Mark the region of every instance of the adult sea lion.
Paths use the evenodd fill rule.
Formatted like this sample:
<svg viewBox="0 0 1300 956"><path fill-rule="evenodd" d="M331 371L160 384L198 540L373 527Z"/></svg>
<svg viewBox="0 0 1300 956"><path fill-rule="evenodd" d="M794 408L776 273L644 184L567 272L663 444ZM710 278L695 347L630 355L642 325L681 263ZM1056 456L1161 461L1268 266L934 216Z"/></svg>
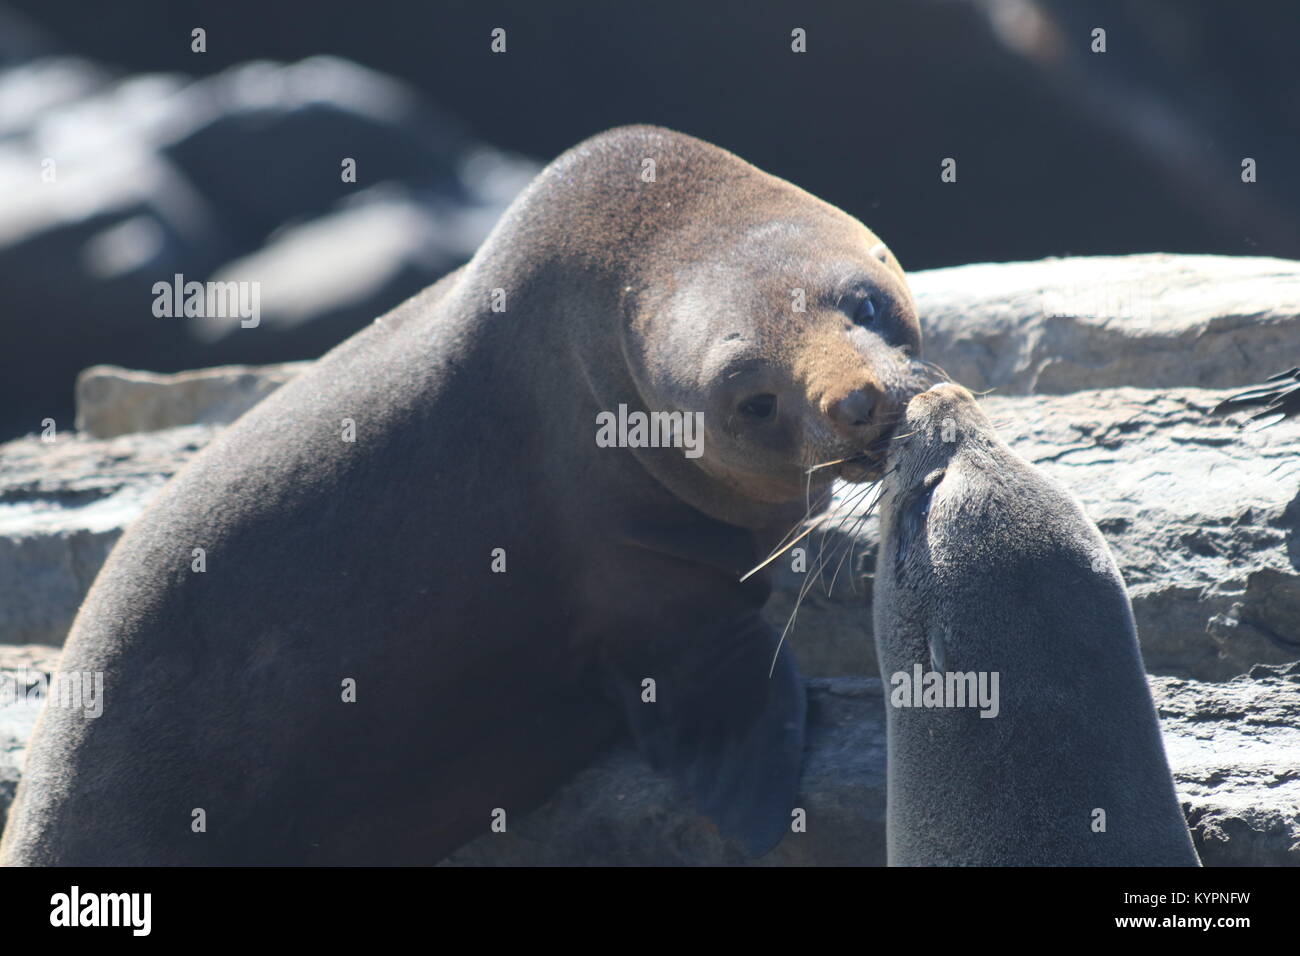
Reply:
<svg viewBox="0 0 1300 956"><path fill-rule="evenodd" d="M874 586L874 626L887 706L887 852L890 865L1199 865L1177 801L1122 579L1101 535L1069 493L1006 447L967 389L941 383L910 400L889 460L880 498L881 536Z"/></svg>
<svg viewBox="0 0 1300 956"><path fill-rule="evenodd" d="M918 388L919 325L900 265L874 235L850 216L714 146L660 128L627 127L596 136L559 157L515 202L471 262L356 334L238 421L176 477L121 539L87 596L66 643L62 671L104 674L103 716L48 706L36 729L0 856L7 864L427 863L536 802L627 729L652 762L684 784L699 808L756 854L788 831L801 763L805 695L788 652L768 677L777 638L758 615L769 588L761 576L737 580L805 510L805 500L837 472L850 480L870 476L903 400ZM602 420L648 412L665 415L659 447L597 442ZM701 414L703 446L668 447L685 434Z"/></svg>

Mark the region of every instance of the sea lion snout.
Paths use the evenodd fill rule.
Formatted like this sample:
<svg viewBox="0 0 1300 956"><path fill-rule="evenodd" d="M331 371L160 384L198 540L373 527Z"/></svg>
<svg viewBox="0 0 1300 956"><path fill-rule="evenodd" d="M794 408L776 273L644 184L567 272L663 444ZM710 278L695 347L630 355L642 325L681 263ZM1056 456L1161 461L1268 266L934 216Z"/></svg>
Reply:
<svg viewBox="0 0 1300 956"><path fill-rule="evenodd" d="M837 395L829 394L823 397L821 404L822 413L829 419L834 430L843 437L850 440L857 440L866 436L876 423L884 398L882 391L873 385L867 384Z"/></svg>
<svg viewBox="0 0 1300 956"><path fill-rule="evenodd" d="M814 431L819 431L839 448L826 447L823 451L863 451L880 437L900 415L902 395L915 390L895 387L904 379L902 354L877 336L861 330L847 334L841 322L829 321L800 340L792 378L805 392L808 410L821 421L809 423Z"/></svg>
<svg viewBox="0 0 1300 956"><path fill-rule="evenodd" d="M878 479L895 424L903 412L897 396L873 382L843 391L827 393L820 401L820 409L833 434L853 449L836 471L839 477L851 483Z"/></svg>

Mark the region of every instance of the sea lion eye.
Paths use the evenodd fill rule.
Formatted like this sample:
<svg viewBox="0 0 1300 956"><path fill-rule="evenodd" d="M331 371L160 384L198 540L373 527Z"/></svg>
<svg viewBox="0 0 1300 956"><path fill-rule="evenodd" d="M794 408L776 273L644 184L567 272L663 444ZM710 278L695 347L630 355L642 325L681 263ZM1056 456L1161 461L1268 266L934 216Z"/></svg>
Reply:
<svg viewBox="0 0 1300 956"><path fill-rule="evenodd" d="M871 295L868 294L863 296L857 305L854 312L853 319L854 323L860 325L868 325L875 319L877 312L876 306Z"/></svg>
<svg viewBox="0 0 1300 956"><path fill-rule="evenodd" d="M756 420L766 420L774 414L777 400L774 394L758 394L750 397L741 402L738 407L738 411L743 417Z"/></svg>

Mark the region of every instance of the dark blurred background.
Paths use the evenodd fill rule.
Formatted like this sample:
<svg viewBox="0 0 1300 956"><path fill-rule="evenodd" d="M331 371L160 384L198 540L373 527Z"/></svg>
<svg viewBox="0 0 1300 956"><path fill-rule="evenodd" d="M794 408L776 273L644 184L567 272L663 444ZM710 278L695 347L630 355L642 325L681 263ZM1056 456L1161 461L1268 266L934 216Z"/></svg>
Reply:
<svg viewBox="0 0 1300 956"><path fill-rule="evenodd" d="M594 132L631 121L663 124L709 140L857 215L884 238L910 270L978 261L1157 251L1300 257L1300 4L1181 0L922 0L839 3L667 0L646 4L547 2L317 3L0 0L0 437L36 429L41 418L70 413L72 377L88 363L112 362L156 370L313 357L468 256L513 194L545 160ZM187 279L236 278L262 283L261 328L153 317L151 285L179 272ZM358 183L340 183L339 161L358 159ZM939 181L944 157L957 158L958 182ZM507 53L491 53L490 32L506 29ZM794 27L807 30L807 53L789 49ZM1244 157L1257 161L1258 182L1240 181ZM192 28L206 29L206 53L191 52ZM1106 53L1090 52L1095 27L1106 29ZM58 180L42 182L41 162L56 160Z"/></svg>

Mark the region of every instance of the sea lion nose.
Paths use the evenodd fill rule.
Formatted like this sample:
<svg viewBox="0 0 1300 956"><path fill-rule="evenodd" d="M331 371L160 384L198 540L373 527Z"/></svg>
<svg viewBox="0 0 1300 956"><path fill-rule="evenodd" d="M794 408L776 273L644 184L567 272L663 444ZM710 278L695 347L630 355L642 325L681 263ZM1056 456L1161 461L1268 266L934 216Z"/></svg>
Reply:
<svg viewBox="0 0 1300 956"><path fill-rule="evenodd" d="M837 398L826 401L823 405L823 411L830 420L836 431L848 438L859 437L871 427L873 414L877 403L877 395L873 389L859 388Z"/></svg>

